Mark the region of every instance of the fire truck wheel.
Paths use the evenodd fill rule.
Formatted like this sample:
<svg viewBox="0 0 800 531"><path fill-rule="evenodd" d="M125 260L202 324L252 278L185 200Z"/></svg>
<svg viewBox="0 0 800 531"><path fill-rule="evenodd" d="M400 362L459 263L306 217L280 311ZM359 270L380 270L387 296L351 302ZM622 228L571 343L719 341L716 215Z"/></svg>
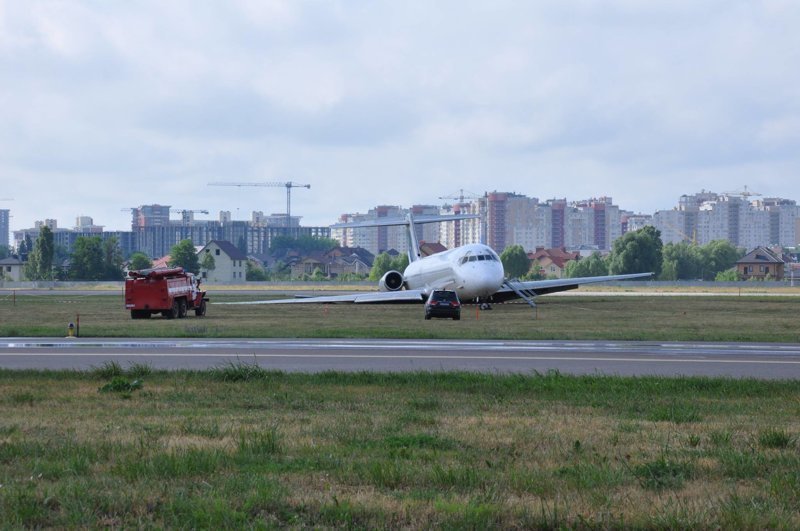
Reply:
<svg viewBox="0 0 800 531"><path fill-rule="evenodd" d="M198 317L204 316L206 312L206 303L205 301L201 301L200 305L195 309L195 315Z"/></svg>
<svg viewBox="0 0 800 531"><path fill-rule="evenodd" d="M178 317L181 318L185 318L187 315L187 304L185 299L181 299L179 302Z"/></svg>
<svg viewBox="0 0 800 531"><path fill-rule="evenodd" d="M174 301L172 306L170 310L163 311L162 314L165 317L169 319L173 319L179 316L179 305L177 300L175 301Z"/></svg>

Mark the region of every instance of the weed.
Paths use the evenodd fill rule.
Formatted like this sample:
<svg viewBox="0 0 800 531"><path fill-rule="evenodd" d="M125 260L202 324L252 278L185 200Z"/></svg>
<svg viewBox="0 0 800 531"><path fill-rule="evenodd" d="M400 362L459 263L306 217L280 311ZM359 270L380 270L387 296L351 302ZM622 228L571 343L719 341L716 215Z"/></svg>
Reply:
<svg viewBox="0 0 800 531"><path fill-rule="evenodd" d="M693 468L690 464L678 462L661 455L658 459L638 465L633 469L634 473L644 488L653 490L676 489L681 488L685 480L690 479L692 474Z"/></svg>
<svg viewBox="0 0 800 531"><path fill-rule="evenodd" d="M211 375L216 379L227 382L242 382L254 380L264 380L271 376L281 374L277 371L272 371L262 368L255 362L249 363L239 360L224 364L211 370Z"/></svg>
<svg viewBox="0 0 800 531"><path fill-rule="evenodd" d="M15 434L20 431L20 427L16 423L11 425L0 425L0 436L7 436Z"/></svg>
<svg viewBox="0 0 800 531"><path fill-rule="evenodd" d="M122 376L118 376L113 378L111 382L99 388L98 391L101 392L130 393L143 387L143 384L141 380L136 380L130 381Z"/></svg>
<svg viewBox="0 0 800 531"><path fill-rule="evenodd" d="M784 449L789 447L793 442L793 438L787 431L771 428L761 432L758 437L759 444L764 448L777 449Z"/></svg>
<svg viewBox="0 0 800 531"><path fill-rule="evenodd" d="M153 370L151 365L147 363L133 363L128 367L127 374L135 378L142 378L148 376L152 374Z"/></svg>
<svg viewBox="0 0 800 531"><path fill-rule="evenodd" d="M715 430L711 432L709 437L712 444L717 447L726 447L730 446L732 439L732 435L730 431L723 431Z"/></svg>
<svg viewBox="0 0 800 531"><path fill-rule="evenodd" d="M9 395L8 400L11 404L16 405L26 405L31 406L38 400L39 400L36 396L29 392L22 392Z"/></svg>
<svg viewBox="0 0 800 531"><path fill-rule="evenodd" d="M280 436L275 426L263 431L249 432L240 431L237 446L238 452L242 455L253 457L273 456L281 453L281 447Z"/></svg>
<svg viewBox="0 0 800 531"><path fill-rule="evenodd" d="M703 420L696 408L692 404L673 401L666 404L655 404L650 410L647 419L654 422L666 421L678 424L682 423L695 422Z"/></svg>
<svg viewBox="0 0 800 531"><path fill-rule="evenodd" d="M124 370L118 362L114 361L106 361L99 367L94 367L91 372L96 378L106 379L123 376L124 374Z"/></svg>

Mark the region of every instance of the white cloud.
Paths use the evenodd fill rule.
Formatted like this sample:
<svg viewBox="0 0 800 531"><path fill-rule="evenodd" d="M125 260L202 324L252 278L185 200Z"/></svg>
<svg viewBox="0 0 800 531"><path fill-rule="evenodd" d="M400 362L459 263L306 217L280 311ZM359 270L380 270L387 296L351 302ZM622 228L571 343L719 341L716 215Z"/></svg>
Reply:
<svg viewBox="0 0 800 531"><path fill-rule="evenodd" d="M280 189L248 194L204 185L213 180L293 180L312 183L312 189L298 191L294 211L310 223L328 224L344 211L364 211L377 204L430 203L461 188L474 191L511 190L543 198L612 195L623 208L645 211L671 207L682 193L761 185L762 193L800 199L798 101L800 41L800 3L765 0L535 2L372 2L364 4L281 1L97 3L80 1L0 2L0 196L13 196L13 227L31 226L35 220L56 217L69 226L76 215L86 213L110 228L126 228L130 217L119 209L152 201L208 210L282 211L284 198ZM64 182L76 193L64 195Z"/></svg>

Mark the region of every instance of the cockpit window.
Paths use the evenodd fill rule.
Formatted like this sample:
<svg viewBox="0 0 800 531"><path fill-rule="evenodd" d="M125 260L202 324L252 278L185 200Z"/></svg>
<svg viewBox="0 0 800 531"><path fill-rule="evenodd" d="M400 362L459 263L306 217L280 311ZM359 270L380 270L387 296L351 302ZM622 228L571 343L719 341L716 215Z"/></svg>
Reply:
<svg viewBox="0 0 800 531"><path fill-rule="evenodd" d="M482 254L477 255L473 255L469 252L459 259L459 264L462 265L468 262L483 261L499 261L498 256L490 251Z"/></svg>

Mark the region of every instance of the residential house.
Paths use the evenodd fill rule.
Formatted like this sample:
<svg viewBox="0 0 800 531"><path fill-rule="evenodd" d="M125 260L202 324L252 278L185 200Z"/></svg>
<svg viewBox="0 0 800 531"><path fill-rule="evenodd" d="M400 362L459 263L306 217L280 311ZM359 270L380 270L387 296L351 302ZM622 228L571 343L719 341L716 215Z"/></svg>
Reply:
<svg viewBox="0 0 800 531"><path fill-rule="evenodd" d="M199 250L198 257L201 265L200 274L203 279L208 282L246 282L246 264L248 259L245 254L229 241L219 240L212 240ZM203 268L202 265L206 256L213 258L213 268Z"/></svg>
<svg viewBox="0 0 800 531"><path fill-rule="evenodd" d="M16 282L22 281L24 277L23 268L25 263L17 258L10 257L0 260L0 281L9 280Z"/></svg>
<svg viewBox="0 0 800 531"><path fill-rule="evenodd" d="M424 241L420 243L420 252L421 256L425 257L442 252L448 250L445 246L439 242L426 242Z"/></svg>
<svg viewBox="0 0 800 531"><path fill-rule="evenodd" d="M791 261L788 256L786 256L780 251L776 251L760 245L736 262L737 271L743 280L781 280L784 278L785 264Z"/></svg>
<svg viewBox="0 0 800 531"><path fill-rule="evenodd" d="M566 267L569 262L580 258L580 252L568 252L564 247L547 249L543 247L537 247L535 251L528 253L528 258L533 262L538 263L540 272L549 277L564 278Z"/></svg>
<svg viewBox="0 0 800 531"><path fill-rule="evenodd" d="M369 274L374 257L370 252L362 248L336 247L326 252L317 252L296 261L291 264L292 277L299 278L305 274L309 275L313 274L315 270L319 269L325 277L334 278L344 274Z"/></svg>

